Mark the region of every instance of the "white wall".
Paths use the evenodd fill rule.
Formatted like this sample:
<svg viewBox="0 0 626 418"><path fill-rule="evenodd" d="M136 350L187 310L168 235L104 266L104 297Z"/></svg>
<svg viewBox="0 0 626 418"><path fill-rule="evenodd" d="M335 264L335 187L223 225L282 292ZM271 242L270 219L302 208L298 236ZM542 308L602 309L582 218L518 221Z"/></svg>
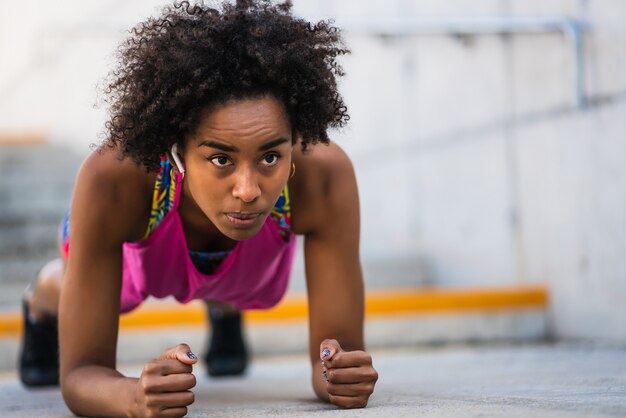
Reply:
<svg viewBox="0 0 626 418"><path fill-rule="evenodd" d="M341 85L352 116L351 125L334 137L353 157L360 183L363 214L362 253L369 285L471 285L535 282L548 283L552 297L552 330L556 336L626 340L626 148L626 2L606 0L487 0L470 2L457 0L400 0L383 2L295 0L297 12L310 16L362 17L405 16L569 16L590 23L584 39L586 110L576 108L575 63L569 39L558 33L464 36L428 35L388 38L354 33L345 34L354 54L343 61L348 74ZM104 111L93 109L95 86L111 67L113 50L126 28L159 8L161 2L143 1L42 2L13 7L5 0L0 6L13 12L0 15L0 131L41 129L49 132L53 141L69 143L84 153L102 129Z"/></svg>

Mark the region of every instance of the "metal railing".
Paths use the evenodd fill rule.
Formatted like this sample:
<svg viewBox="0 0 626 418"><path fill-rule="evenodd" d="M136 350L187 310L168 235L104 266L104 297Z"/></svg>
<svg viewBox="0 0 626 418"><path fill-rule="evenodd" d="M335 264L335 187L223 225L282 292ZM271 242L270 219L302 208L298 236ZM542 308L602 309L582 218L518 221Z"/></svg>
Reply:
<svg viewBox="0 0 626 418"><path fill-rule="evenodd" d="M448 35L476 35L561 32L570 42L575 64L575 81L576 103L579 108L584 108L586 103L586 97L584 81L584 60L582 42L583 31L589 26L581 21L563 16L543 17L452 17L430 18L337 18L335 24L349 33L361 33L385 36L401 36L443 34Z"/></svg>

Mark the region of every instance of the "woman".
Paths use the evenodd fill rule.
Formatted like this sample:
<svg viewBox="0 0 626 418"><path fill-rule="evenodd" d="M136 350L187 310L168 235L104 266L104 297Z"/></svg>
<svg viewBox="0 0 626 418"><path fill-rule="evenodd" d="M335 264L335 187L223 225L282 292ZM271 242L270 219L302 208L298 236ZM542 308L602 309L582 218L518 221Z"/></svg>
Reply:
<svg viewBox="0 0 626 418"><path fill-rule="evenodd" d="M337 30L324 22L313 25L290 14L291 3L273 5L264 1L241 1L234 5L224 5L221 11L184 2L165 9L161 17L140 24L121 49L121 64L107 88L111 109L107 140L84 161L78 174L63 249L63 260L47 266L26 301L28 329L58 315L61 387L66 404L75 414L91 416L184 416L194 399L191 389L196 383L191 368L198 360L186 343L169 349L145 365L139 378L125 377L114 368L119 314L134 309L148 296L163 297L171 295L183 303L195 298L223 303L229 310L273 307L284 295L293 257L296 234L304 235L313 390L320 399L345 408L365 407L378 377L363 343L363 284L359 258L359 208L356 182L350 160L338 146L328 141L327 127L342 126L349 119L336 87L335 76L343 74L334 58L346 53Z"/></svg>

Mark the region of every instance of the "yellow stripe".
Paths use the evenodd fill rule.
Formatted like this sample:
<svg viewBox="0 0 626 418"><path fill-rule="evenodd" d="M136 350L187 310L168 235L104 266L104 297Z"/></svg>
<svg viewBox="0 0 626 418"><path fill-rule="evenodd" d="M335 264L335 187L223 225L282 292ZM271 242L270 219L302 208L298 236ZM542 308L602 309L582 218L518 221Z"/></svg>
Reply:
<svg viewBox="0 0 626 418"><path fill-rule="evenodd" d="M456 289L426 289L422 290L414 289L383 291L371 294L366 299L366 314L373 315L379 315L409 313L438 313L448 311L452 312L478 310L485 310L543 308L547 307L548 295L545 286L519 286L488 288Z"/></svg>
<svg viewBox="0 0 626 418"><path fill-rule="evenodd" d="M418 315L488 311L534 310L546 309L548 302L548 293L544 285L515 285L514 286L485 288L449 288L380 290L367 292L365 313L368 318L397 315ZM141 308L120 318L120 329L174 325L179 326L197 326L205 323L205 309L202 302L195 301L185 305L165 305ZM286 298L274 308L269 310L255 310L245 312L245 322L255 324L279 321L301 321L307 319L308 311L306 296L291 296ZM0 315L0 337L16 337L21 331L21 314L13 312Z"/></svg>
<svg viewBox="0 0 626 418"><path fill-rule="evenodd" d="M8 313L0 314L0 336L7 337L13 337L17 335L21 332L22 325L21 320L21 315L17 313Z"/></svg>

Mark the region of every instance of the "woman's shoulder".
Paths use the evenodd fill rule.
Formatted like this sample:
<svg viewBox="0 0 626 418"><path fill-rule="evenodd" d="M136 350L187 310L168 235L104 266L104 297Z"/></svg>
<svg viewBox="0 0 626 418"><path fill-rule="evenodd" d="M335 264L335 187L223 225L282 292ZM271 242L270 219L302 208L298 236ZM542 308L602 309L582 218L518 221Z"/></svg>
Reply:
<svg viewBox="0 0 626 418"><path fill-rule="evenodd" d="M353 199L356 189L355 175L351 160L342 148L332 141L327 145L322 143L307 148L303 153L299 146L294 147L293 159L296 169L295 175L289 182L290 197L292 202L293 231L298 234L306 234L311 232L320 225L324 224L330 217L337 215L337 209L345 203L351 205L358 202L344 201Z"/></svg>
<svg viewBox="0 0 626 418"><path fill-rule="evenodd" d="M150 173L127 157L121 157L117 150L100 148L88 155L82 164L78 172L74 191L73 204L84 208L88 208L102 217L104 223L109 219L115 219L117 224L130 239L143 236L149 218L152 194L156 173Z"/></svg>

